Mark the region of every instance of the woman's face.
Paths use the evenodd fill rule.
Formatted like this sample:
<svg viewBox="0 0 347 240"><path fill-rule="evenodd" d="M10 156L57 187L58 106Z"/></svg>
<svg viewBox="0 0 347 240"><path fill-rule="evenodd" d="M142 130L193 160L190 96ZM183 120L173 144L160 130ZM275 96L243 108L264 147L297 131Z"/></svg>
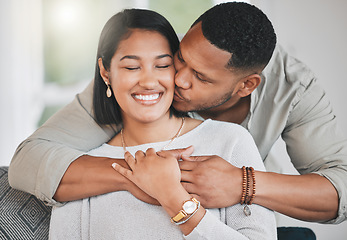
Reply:
<svg viewBox="0 0 347 240"><path fill-rule="evenodd" d="M169 109L173 100L174 90L174 80L175 70L173 62L173 57L168 40L158 32L138 29L133 29L129 37L121 41L116 52L112 58L108 77L116 99L121 108L124 123L128 118L143 122L152 122L169 113Z"/></svg>

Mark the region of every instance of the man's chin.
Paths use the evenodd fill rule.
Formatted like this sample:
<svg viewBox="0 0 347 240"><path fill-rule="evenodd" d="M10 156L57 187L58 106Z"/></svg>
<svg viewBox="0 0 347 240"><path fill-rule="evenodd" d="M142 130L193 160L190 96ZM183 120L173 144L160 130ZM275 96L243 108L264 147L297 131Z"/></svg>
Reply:
<svg viewBox="0 0 347 240"><path fill-rule="evenodd" d="M194 111L194 109L189 106L186 102L180 101L179 102L173 101L172 105L175 109L176 110L180 112L187 112Z"/></svg>

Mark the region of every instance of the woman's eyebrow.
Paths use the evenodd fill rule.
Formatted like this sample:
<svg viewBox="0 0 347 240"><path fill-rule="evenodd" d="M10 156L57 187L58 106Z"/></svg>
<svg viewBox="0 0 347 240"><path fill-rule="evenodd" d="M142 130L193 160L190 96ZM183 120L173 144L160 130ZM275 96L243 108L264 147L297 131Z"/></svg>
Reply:
<svg viewBox="0 0 347 240"><path fill-rule="evenodd" d="M127 56L123 56L120 60L121 61L125 59L131 59L140 60L140 57L139 57L135 55L125 55Z"/></svg>
<svg viewBox="0 0 347 240"><path fill-rule="evenodd" d="M173 57L169 54L163 54L158 56L157 55L156 59L160 59L163 58L168 57L172 59Z"/></svg>
<svg viewBox="0 0 347 240"><path fill-rule="evenodd" d="M131 59L138 60L142 59L138 56L134 55L127 55L123 56L120 60L121 61L125 59ZM157 59L161 59L167 57L171 58L173 57L169 54L162 54L155 57Z"/></svg>

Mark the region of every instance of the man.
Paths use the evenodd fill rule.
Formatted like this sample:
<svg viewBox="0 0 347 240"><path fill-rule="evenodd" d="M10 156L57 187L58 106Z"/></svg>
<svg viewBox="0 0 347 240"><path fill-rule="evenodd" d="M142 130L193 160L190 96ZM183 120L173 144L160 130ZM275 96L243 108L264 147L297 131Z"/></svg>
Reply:
<svg viewBox="0 0 347 240"><path fill-rule="evenodd" d="M295 218L310 221L334 223L342 222L346 218L347 162L347 141L339 134L331 107L323 91L316 83L315 77L304 65L286 54L278 45L273 53L276 39L271 23L263 13L255 7L244 3L226 3L214 7L202 15L194 24L182 40L179 50L175 57L175 64L177 71L175 80L176 88L173 106L179 111L190 111L194 117L210 118L240 124L247 128L254 138L264 161L274 144L281 135L286 143L288 152L293 164L302 175L293 176L267 172L255 172L256 192L255 203ZM112 126L100 126L95 123L92 113L92 90L90 85L86 90L20 145L11 163L9 175L11 186L31 193L50 204L82 198L114 191L127 190L137 197L148 202L154 201L110 167L115 160L103 158L96 158L82 155L87 151L109 140L119 128ZM200 200L204 207L226 207L240 202L242 185L241 170L233 166L217 156L194 157L181 163L182 183L189 192ZM179 158L182 154L189 155L191 149L172 151ZM120 164L125 165L124 160L116 160Z"/></svg>

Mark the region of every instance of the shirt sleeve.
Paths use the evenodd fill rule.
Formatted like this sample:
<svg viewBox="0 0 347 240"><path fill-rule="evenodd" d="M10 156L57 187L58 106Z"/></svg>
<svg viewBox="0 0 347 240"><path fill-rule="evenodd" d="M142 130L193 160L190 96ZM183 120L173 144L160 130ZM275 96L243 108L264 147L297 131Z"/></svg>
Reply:
<svg viewBox="0 0 347 240"><path fill-rule="evenodd" d="M282 137L286 144L288 153L295 168L302 174L315 173L325 177L331 182L338 192L339 198L339 206L338 217L325 223L339 223L345 220L347 215L346 211L347 207L347 142L346 137L342 136L338 128L336 116L333 113L331 105L321 87L313 80L305 89L302 93L298 93L297 99L293 104L293 109L290 113L286 128L283 133Z"/></svg>
<svg viewBox="0 0 347 240"><path fill-rule="evenodd" d="M185 239L192 240L202 239L206 240L211 239L252 239L263 240L277 239L277 230L274 212L262 206L255 204L250 205L251 214L250 216L246 216L243 211L244 206L237 204L226 208L220 209L218 213L222 221L217 218L212 212L213 210L207 210L205 215L199 223L191 233L185 237ZM238 129L232 137L238 137L238 140L234 146L228 146L232 149L229 161L238 165L252 166L257 170L263 170L265 169L260 155L252 137L246 130L238 126Z"/></svg>
<svg viewBox="0 0 347 240"><path fill-rule="evenodd" d="M70 164L76 159L88 151L98 146L107 141L113 136L115 132L111 126L102 127L95 122L92 113L92 96L93 82L91 82L88 87L69 104L50 118L46 123L20 144L16 151L10 164L9 173L9 182L12 187L32 194L49 205L60 205L52 198L55 192L63 175Z"/></svg>

